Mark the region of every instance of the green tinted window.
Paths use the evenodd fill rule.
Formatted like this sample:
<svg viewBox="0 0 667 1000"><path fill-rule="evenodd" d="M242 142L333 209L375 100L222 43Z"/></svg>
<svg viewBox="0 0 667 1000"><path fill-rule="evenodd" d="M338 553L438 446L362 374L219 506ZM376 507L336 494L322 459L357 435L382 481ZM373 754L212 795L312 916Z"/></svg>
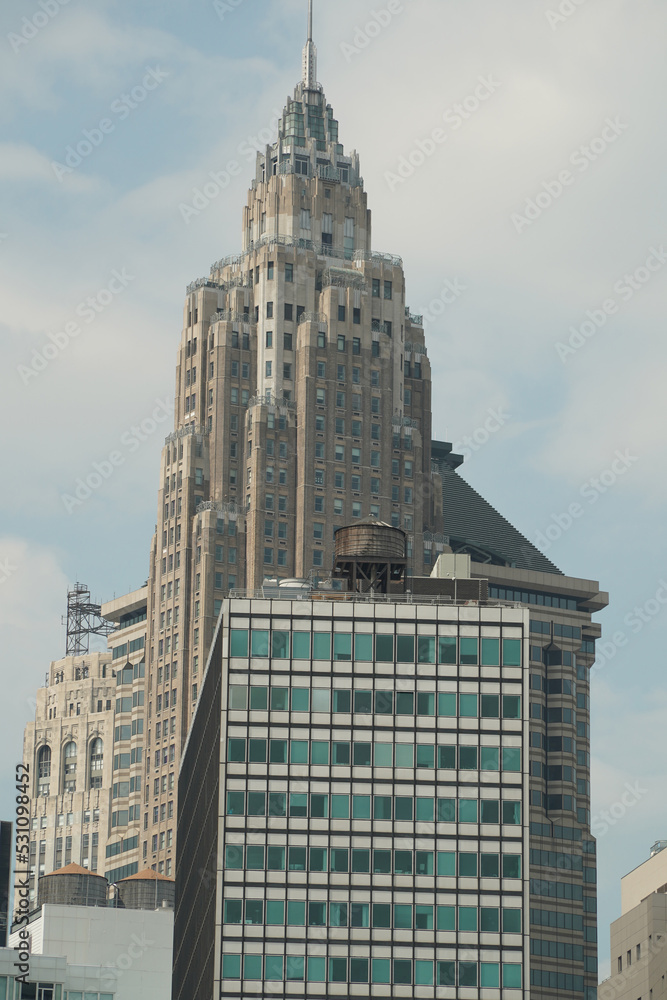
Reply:
<svg viewBox="0 0 667 1000"><path fill-rule="evenodd" d="M290 743L290 762L294 764L308 764L308 750L309 746L308 741L292 740Z"/></svg>
<svg viewBox="0 0 667 1000"><path fill-rule="evenodd" d="M394 928L412 929L412 905L396 904L394 906Z"/></svg>
<svg viewBox="0 0 667 1000"><path fill-rule="evenodd" d="M463 664L473 665L478 663L478 642L477 638L467 637L460 637L460 663Z"/></svg>
<svg viewBox="0 0 667 1000"><path fill-rule="evenodd" d="M482 799L480 805L480 823L495 824L499 823L499 804L498 800L492 800Z"/></svg>
<svg viewBox="0 0 667 1000"><path fill-rule="evenodd" d="M480 968L480 986L483 988L499 988L499 963L481 963Z"/></svg>
<svg viewBox="0 0 667 1000"><path fill-rule="evenodd" d="M311 817L326 818L328 815L328 794L311 793L310 797Z"/></svg>
<svg viewBox="0 0 667 1000"><path fill-rule="evenodd" d="M245 762L246 756L246 743L245 739L228 739L228 752L227 756L228 762Z"/></svg>
<svg viewBox="0 0 667 1000"><path fill-rule="evenodd" d="M269 657L269 634L268 630L259 630L253 629L251 635L252 635L251 648L251 655L254 657Z"/></svg>
<svg viewBox="0 0 667 1000"><path fill-rule="evenodd" d="M438 798L438 822L456 822L456 800L452 798Z"/></svg>
<svg viewBox="0 0 667 1000"><path fill-rule="evenodd" d="M372 924L373 928L389 928L391 925L391 905L383 903L381 904L372 904Z"/></svg>
<svg viewBox="0 0 667 1000"><path fill-rule="evenodd" d="M329 750L330 746L328 742L324 741L313 741L311 745L311 762L313 765L328 766L329 762Z"/></svg>
<svg viewBox="0 0 667 1000"><path fill-rule="evenodd" d="M496 907L484 907L480 909L480 930L498 932L500 928L499 915L499 909Z"/></svg>
<svg viewBox="0 0 667 1000"><path fill-rule="evenodd" d="M471 877L476 878L478 873L478 857L476 853L461 852L458 856L459 876L464 877Z"/></svg>
<svg viewBox="0 0 667 1000"><path fill-rule="evenodd" d="M269 871L285 871L285 847L272 845L267 847L267 867Z"/></svg>
<svg viewBox="0 0 667 1000"><path fill-rule="evenodd" d="M250 686L250 708L253 710L266 710L268 706L268 690L266 687L258 686Z"/></svg>
<svg viewBox="0 0 667 1000"><path fill-rule="evenodd" d="M266 900L266 921L267 925L283 925L285 917L284 912L284 900Z"/></svg>
<svg viewBox="0 0 667 1000"><path fill-rule="evenodd" d="M227 815L243 815L245 811L245 796L243 791L235 791L227 793Z"/></svg>
<svg viewBox="0 0 667 1000"><path fill-rule="evenodd" d="M310 850L310 871L315 872L326 872L328 869L328 853L326 848L318 848L312 847Z"/></svg>
<svg viewBox="0 0 667 1000"><path fill-rule="evenodd" d="M435 692L417 692L417 715L422 716L435 716Z"/></svg>
<svg viewBox="0 0 667 1000"><path fill-rule="evenodd" d="M493 666L498 666L500 663L500 639L492 638L482 638L481 643L481 659L482 665Z"/></svg>
<svg viewBox="0 0 667 1000"><path fill-rule="evenodd" d="M437 930L456 930L456 906L437 906Z"/></svg>
<svg viewBox="0 0 667 1000"><path fill-rule="evenodd" d="M276 711L284 711L288 709L288 701L289 689L280 687L271 687L271 710Z"/></svg>
<svg viewBox="0 0 667 1000"><path fill-rule="evenodd" d="M313 632L313 660L331 660L331 634L323 632Z"/></svg>
<svg viewBox="0 0 667 1000"><path fill-rule="evenodd" d="M522 966L519 964L508 964L504 963L502 969L503 989L520 989L522 984Z"/></svg>
<svg viewBox="0 0 667 1000"><path fill-rule="evenodd" d="M352 635L345 633L334 633L333 647L334 653L334 660L341 661L348 661L352 659Z"/></svg>
<svg viewBox="0 0 667 1000"><path fill-rule="evenodd" d="M396 702L396 706L395 711L397 715L414 715L414 692L396 692L395 698Z"/></svg>
<svg viewBox="0 0 667 1000"><path fill-rule="evenodd" d="M391 796L381 796L375 795L373 799L374 819L379 820L392 820L392 800Z"/></svg>
<svg viewBox="0 0 667 1000"><path fill-rule="evenodd" d="M307 863L307 851L306 847L298 846L291 846L288 850L288 870L293 871L306 871Z"/></svg>
<svg viewBox="0 0 667 1000"><path fill-rule="evenodd" d="M481 877L492 877L494 878L499 876L499 855L491 853L482 853L480 856L480 873Z"/></svg>
<svg viewBox="0 0 667 1000"><path fill-rule="evenodd" d="M410 744L397 743L395 747L395 761L396 767L401 767L412 768L414 765L414 746Z"/></svg>
<svg viewBox="0 0 667 1000"><path fill-rule="evenodd" d="M471 747L461 746L459 749L459 768L467 770L476 770L478 755L477 747Z"/></svg>
<svg viewBox="0 0 667 1000"><path fill-rule="evenodd" d="M481 717L486 718L499 718L500 710L500 699L499 695L482 694L481 699Z"/></svg>
<svg viewBox="0 0 667 1000"><path fill-rule="evenodd" d="M416 820L419 822L434 822L434 810L435 800L431 797L417 797L416 802Z"/></svg>
<svg viewBox="0 0 667 1000"><path fill-rule="evenodd" d="M286 981L303 981L305 977L305 958L302 956L296 956L288 955L285 961Z"/></svg>
<svg viewBox="0 0 667 1000"><path fill-rule="evenodd" d="M475 799L459 799L459 823L478 823L478 801Z"/></svg>
<svg viewBox="0 0 667 1000"><path fill-rule="evenodd" d="M333 794L331 802L331 814L332 818L349 819L350 803L350 797L346 794Z"/></svg>
<svg viewBox="0 0 667 1000"><path fill-rule="evenodd" d="M374 743L374 765L376 766L391 767L393 763L393 743Z"/></svg>
<svg viewBox="0 0 667 1000"><path fill-rule="evenodd" d="M368 714L372 713L372 692L369 690L356 690L353 692L354 698L354 712L359 713Z"/></svg>
<svg viewBox="0 0 667 1000"><path fill-rule="evenodd" d="M442 692L438 694L438 715L442 717L456 717L456 694L452 692Z"/></svg>
<svg viewBox="0 0 667 1000"><path fill-rule="evenodd" d="M521 666L521 641L518 639L503 639L503 664L509 666Z"/></svg>
<svg viewBox="0 0 667 1000"><path fill-rule="evenodd" d="M282 792L269 792L268 814L269 816L282 817L286 816L286 793Z"/></svg>
<svg viewBox="0 0 667 1000"><path fill-rule="evenodd" d="M223 979L240 980L241 966L241 955L224 954L223 956L222 967L222 975Z"/></svg>
<svg viewBox="0 0 667 1000"><path fill-rule="evenodd" d="M521 933L521 910L513 908L503 908L502 913L502 928L503 932L510 932Z"/></svg>
<svg viewBox="0 0 667 1000"><path fill-rule="evenodd" d="M310 688L305 688L296 687L292 688L291 697L291 707L293 712L308 712L310 705Z"/></svg>
<svg viewBox="0 0 667 1000"><path fill-rule="evenodd" d="M434 981L434 971L433 973L434 964L432 961L420 960L415 960L415 985L421 985L432 986Z"/></svg>
<svg viewBox="0 0 667 1000"><path fill-rule="evenodd" d="M393 691L383 690L376 690L374 693L374 705L376 714L387 715L393 715Z"/></svg>
<svg viewBox="0 0 667 1000"><path fill-rule="evenodd" d="M502 751L503 770L507 771L518 772L521 770L521 750L517 748L509 748L505 747Z"/></svg>
<svg viewBox="0 0 667 1000"><path fill-rule="evenodd" d="M502 820L503 824L512 825L521 825L521 802L506 801L502 803Z"/></svg>
<svg viewBox="0 0 667 1000"><path fill-rule="evenodd" d="M352 849L352 865L351 869L353 873L370 873L370 850L366 849Z"/></svg>
<svg viewBox="0 0 667 1000"><path fill-rule="evenodd" d="M413 798L406 796L397 796L395 799L395 819L398 821L413 821Z"/></svg>
<svg viewBox="0 0 667 1000"><path fill-rule="evenodd" d="M438 746L438 767L442 768L455 769L456 767L456 747L452 746Z"/></svg>
<svg viewBox="0 0 667 1000"><path fill-rule="evenodd" d="M394 639L393 635L376 635L376 660L380 662L393 662L394 658Z"/></svg>
<svg viewBox="0 0 667 1000"><path fill-rule="evenodd" d="M307 817L307 795L304 793L290 793L290 816L303 817Z"/></svg>
<svg viewBox="0 0 667 1000"><path fill-rule="evenodd" d="M264 816L266 813L266 793L264 792L249 791L247 799L247 814L250 816Z"/></svg>
<svg viewBox="0 0 667 1000"><path fill-rule="evenodd" d="M353 818L360 819L370 819L371 795L353 795L352 799L353 803Z"/></svg>
<svg viewBox="0 0 667 1000"><path fill-rule="evenodd" d="M373 658L373 639L372 634L366 634L356 633L354 643L354 651L355 659L362 662L370 662Z"/></svg>
<svg viewBox="0 0 667 1000"><path fill-rule="evenodd" d="M290 646L290 635L288 631L272 631L272 656L277 659L285 659L289 658Z"/></svg>
<svg viewBox="0 0 667 1000"><path fill-rule="evenodd" d="M390 959L372 959L372 982L375 984L389 984L391 980L391 970Z"/></svg>
<svg viewBox="0 0 667 1000"><path fill-rule="evenodd" d="M333 695L333 711L336 713L351 713L351 690L334 690Z"/></svg>
<svg viewBox="0 0 667 1000"><path fill-rule="evenodd" d="M499 770L499 749L496 747L480 747L480 766L482 770Z"/></svg>
<svg viewBox="0 0 667 1000"><path fill-rule="evenodd" d="M371 766L371 744L363 742L355 742L353 745L353 763L357 766Z"/></svg>
<svg viewBox="0 0 667 1000"><path fill-rule="evenodd" d="M441 664L456 664L457 660L456 655L456 637L439 637L438 644L438 662Z"/></svg>
<svg viewBox="0 0 667 1000"><path fill-rule="evenodd" d="M521 879L521 856L519 855L504 854L502 862L503 874L503 878L514 879Z"/></svg>
<svg viewBox="0 0 667 1000"><path fill-rule="evenodd" d="M345 766L350 764L350 742L334 742L332 746L332 761L334 765L341 765Z"/></svg>
<svg viewBox="0 0 667 1000"><path fill-rule="evenodd" d="M477 907L459 906L458 911L458 929L461 931L477 931Z"/></svg>
<svg viewBox="0 0 667 1000"><path fill-rule="evenodd" d="M455 852L437 852L437 872L438 876L456 876L456 856Z"/></svg>
<svg viewBox="0 0 667 1000"><path fill-rule="evenodd" d="M265 958L265 979L269 981L282 981L284 977L283 972L283 956L277 956L267 955Z"/></svg>
<svg viewBox="0 0 667 1000"><path fill-rule="evenodd" d="M243 966L244 971L243 978L246 980L262 980L262 955L245 955Z"/></svg>
<svg viewBox="0 0 667 1000"><path fill-rule="evenodd" d="M292 654L294 659L305 660L310 659L310 649L311 641L309 632L294 632L292 636L292 646L293 644Z"/></svg>
<svg viewBox="0 0 667 1000"><path fill-rule="evenodd" d="M510 695L505 695L503 698L503 718L508 719L521 719L521 700L520 696Z"/></svg>
<svg viewBox="0 0 667 1000"><path fill-rule="evenodd" d="M239 899L240 900L225 900L224 905L224 923L240 924L242 920L243 901Z"/></svg>
<svg viewBox="0 0 667 1000"><path fill-rule="evenodd" d="M391 851L387 850L373 850L373 872L377 874L391 874Z"/></svg>
<svg viewBox="0 0 667 1000"><path fill-rule="evenodd" d="M259 900L247 899L245 909L245 924L252 925L259 925L264 923L264 904L263 900Z"/></svg>
<svg viewBox="0 0 667 1000"><path fill-rule="evenodd" d="M396 661L402 663L415 663L415 639L414 635L398 635L396 638Z"/></svg>
<svg viewBox="0 0 667 1000"><path fill-rule="evenodd" d="M269 757L270 763L282 764L287 763L287 740L270 740L270 746Z"/></svg>
<svg viewBox="0 0 667 1000"><path fill-rule="evenodd" d="M263 845L251 845L246 848L246 868L250 870L263 870L265 866L264 859L265 850Z"/></svg>
<svg viewBox="0 0 667 1000"><path fill-rule="evenodd" d="M394 872L397 874L403 874L412 875L412 850L396 850L394 853Z"/></svg>
<svg viewBox="0 0 667 1000"><path fill-rule="evenodd" d="M308 957L307 964L307 977L309 982L325 982L326 976L326 958L322 957Z"/></svg>
<svg viewBox="0 0 667 1000"><path fill-rule="evenodd" d="M473 694L461 694L459 698L459 713L462 718L472 718L477 717L478 713L477 706L477 695Z"/></svg>
<svg viewBox="0 0 667 1000"><path fill-rule="evenodd" d="M435 637L419 636L417 640L418 652L418 663L435 663Z"/></svg>
<svg viewBox="0 0 667 1000"><path fill-rule="evenodd" d="M249 634L247 629L231 629L230 654L233 657L248 657L248 642Z"/></svg>
<svg viewBox="0 0 667 1000"><path fill-rule="evenodd" d="M267 741L264 739L249 739L249 751L248 758L250 763L265 763L267 754Z"/></svg>
<svg viewBox="0 0 667 1000"><path fill-rule="evenodd" d="M433 851L415 851L415 872L419 875L433 875Z"/></svg>

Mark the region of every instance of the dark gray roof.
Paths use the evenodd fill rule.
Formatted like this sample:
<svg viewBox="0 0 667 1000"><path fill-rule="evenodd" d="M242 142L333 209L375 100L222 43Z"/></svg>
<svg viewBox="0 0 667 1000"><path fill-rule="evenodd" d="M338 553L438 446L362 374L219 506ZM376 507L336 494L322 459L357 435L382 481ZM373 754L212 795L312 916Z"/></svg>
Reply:
<svg viewBox="0 0 667 1000"><path fill-rule="evenodd" d="M434 459L443 481L443 508L444 530L454 551L472 551L474 561L488 561L496 564L513 566L522 569L563 575L561 571L460 476L451 466L451 459L435 452Z"/></svg>

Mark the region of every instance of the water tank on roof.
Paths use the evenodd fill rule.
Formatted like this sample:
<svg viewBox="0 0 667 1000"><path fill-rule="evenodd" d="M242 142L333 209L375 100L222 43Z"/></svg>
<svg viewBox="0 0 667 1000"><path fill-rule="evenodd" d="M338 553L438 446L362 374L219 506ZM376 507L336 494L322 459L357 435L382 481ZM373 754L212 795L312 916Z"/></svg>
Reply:
<svg viewBox="0 0 667 1000"><path fill-rule="evenodd" d="M160 875L149 868L142 872L121 880L116 884L117 896L117 905L121 908L133 909L154 910L165 907L173 909L175 902L175 880Z"/></svg>
<svg viewBox="0 0 667 1000"><path fill-rule="evenodd" d="M405 557L405 534L401 529L395 528L381 521L368 519L342 528L335 533L335 550L337 558L346 557L392 559L401 559Z"/></svg>
<svg viewBox="0 0 667 1000"><path fill-rule="evenodd" d="M40 877L38 887L38 906L47 903L74 906L98 906L105 907L107 903L108 882L106 878L89 871L76 864L72 864L44 876Z"/></svg>

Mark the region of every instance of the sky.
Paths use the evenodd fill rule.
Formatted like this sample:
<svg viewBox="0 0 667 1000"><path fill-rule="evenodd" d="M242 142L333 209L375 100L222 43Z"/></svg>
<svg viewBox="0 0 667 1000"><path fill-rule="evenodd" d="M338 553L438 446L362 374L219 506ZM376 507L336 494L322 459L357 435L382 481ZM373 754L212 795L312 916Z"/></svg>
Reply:
<svg viewBox="0 0 667 1000"><path fill-rule="evenodd" d="M403 256L410 311L424 314L434 385L434 435L467 452L462 475L569 575L597 580L612 595L591 688L593 819L599 838L599 925L601 977L608 974L608 926L620 913L620 877L647 858L653 842L667 836L664 777L667 772L665 646L667 616L665 378L666 367L667 203L664 182L667 6L660 0L314 0L320 80L340 122L341 142L359 152L373 219L373 248ZM50 661L64 654L66 587L83 580L100 602L140 586L147 577L161 446L169 428L185 288L217 259L240 250L242 213L258 144L300 77L306 0L5 0L0 10L0 462L0 665L2 685L0 812L12 818L14 763L21 759L22 734ZM78 483L97 471L102 483L87 496ZM195 196L214 176L207 205Z"/></svg>

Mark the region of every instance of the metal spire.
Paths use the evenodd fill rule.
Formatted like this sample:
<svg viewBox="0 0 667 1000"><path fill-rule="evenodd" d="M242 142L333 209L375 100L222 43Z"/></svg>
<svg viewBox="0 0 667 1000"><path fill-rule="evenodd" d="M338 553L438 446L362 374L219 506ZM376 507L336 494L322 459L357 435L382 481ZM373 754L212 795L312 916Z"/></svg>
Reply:
<svg viewBox="0 0 667 1000"><path fill-rule="evenodd" d="M313 0L308 0L308 36L306 45L303 51L303 83L306 89L315 89L317 85L317 51L313 39Z"/></svg>

